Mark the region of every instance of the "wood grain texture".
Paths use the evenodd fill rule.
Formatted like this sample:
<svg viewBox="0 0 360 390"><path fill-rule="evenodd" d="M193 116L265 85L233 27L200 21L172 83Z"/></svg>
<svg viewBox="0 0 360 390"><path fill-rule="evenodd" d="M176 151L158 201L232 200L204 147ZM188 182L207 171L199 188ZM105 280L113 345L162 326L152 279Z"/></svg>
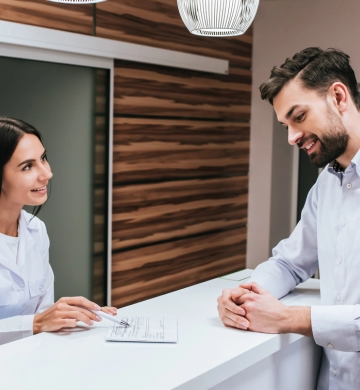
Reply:
<svg viewBox="0 0 360 390"><path fill-rule="evenodd" d="M102 69L96 69L94 73L95 80L94 125L94 130L93 135L94 139L93 160L94 165L93 174L93 256L92 260L93 266L93 300L102 306L106 304L106 281L108 237L107 231L108 219L108 130L109 94L109 71Z"/></svg>
<svg viewBox="0 0 360 390"><path fill-rule="evenodd" d="M252 40L252 32L251 28L243 36L228 38L205 38L192 35L184 25L179 14L176 0L110 0L97 4L97 35L101 37L168 49L230 60L232 66L240 66L250 68L251 64Z"/></svg>
<svg viewBox="0 0 360 390"><path fill-rule="evenodd" d="M249 127L252 77L251 67L252 29L239 38L216 39L197 37L190 34L179 17L176 0L110 0L97 6L97 34L102 37L229 60L229 75L219 75L167 67L115 60L114 112L114 124L113 255L112 304L122 306L197 283L245 267L249 156Z"/></svg>
<svg viewBox="0 0 360 390"><path fill-rule="evenodd" d="M167 180L183 178L209 177L235 175L247 175L249 167L249 125L245 123L199 121L162 119L134 118L122 118L116 117L114 121L114 162L113 166L114 184Z"/></svg>
<svg viewBox="0 0 360 390"><path fill-rule="evenodd" d="M127 305L211 279L223 275L245 268L246 236L246 227L224 231L146 247L138 249L124 251L113 255L112 276L112 304L118 307Z"/></svg>
<svg viewBox="0 0 360 390"><path fill-rule="evenodd" d="M84 34L93 35L93 6L90 4L81 5L65 4L57 4L49 2L45 0L0 0L0 19L3 20L31 25Z"/></svg>
<svg viewBox="0 0 360 390"><path fill-rule="evenodd" d="M249 121L250 117L251 87L251 75L249 71L245 71L241 74L225 75L209 75L201 72L177 69L160 66L143 64L117 60L115 64L115 81L114 110L116 115L138 115L169 117L198 118L239 121Z"/></svg>
<svg viewBox="0 0 360 390"><path fill-rule="evenodd" d="M129 185L113 188L113 250L136 246L142 246L146 244L193 235L236 226L245 225L247 220L247 207L248 177L219 178L208 180L194 180L170 182L151 184Z"/></svg>

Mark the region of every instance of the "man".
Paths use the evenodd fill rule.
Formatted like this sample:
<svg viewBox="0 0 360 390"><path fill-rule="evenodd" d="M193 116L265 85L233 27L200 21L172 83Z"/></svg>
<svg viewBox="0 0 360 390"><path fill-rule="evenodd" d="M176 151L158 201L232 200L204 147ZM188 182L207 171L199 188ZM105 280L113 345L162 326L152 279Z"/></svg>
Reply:
<svg viewBox="0 0 360 390"><path fill-rule="evenodd" d="M324 352L318 382L318 390L333 389L360 389L360 180L360 97L354 72L345 53L335 49L306 48L279 67L274 67L269 80L260 86L262 99L272 103L279 122L287 128L289 143L298 147L308 154L311 162L318 167L326 167L309 193L299 223L289 238L280 242L273 250L273 256L255 269L250 282L235 289L226 289L218 299L218 310L222 321L227 326L267 333L297 333L313 337L316 343L324 348ZM319 268L322 306L306 307L286 307L278 299L292 291L297 285L311 277Z"/></svg>

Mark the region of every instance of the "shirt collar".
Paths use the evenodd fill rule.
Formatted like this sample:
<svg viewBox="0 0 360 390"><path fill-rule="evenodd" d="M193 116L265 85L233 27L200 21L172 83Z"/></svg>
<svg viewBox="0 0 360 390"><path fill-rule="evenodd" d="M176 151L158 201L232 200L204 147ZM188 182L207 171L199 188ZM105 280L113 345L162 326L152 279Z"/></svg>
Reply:
<svg viewBox="0 0 360 390"><path fill-rule="evenodd" d="M355 165L356 171L357 173L360 178L360 149L353 158L351 162L351 166L354 167Z"/></svg>
<svg viewBox="0 0 360 390"><path fill-rule="evenodd" d="M343 173L345 172L345 173L351 170L355 167L357 173L360 178L360 149L356 154L351 161L350 165L344 170L342 171L338 169L338 162L335 160L330 163L329 164L327 168L328 171L336 176L340 178L342 178Z"/></svg>

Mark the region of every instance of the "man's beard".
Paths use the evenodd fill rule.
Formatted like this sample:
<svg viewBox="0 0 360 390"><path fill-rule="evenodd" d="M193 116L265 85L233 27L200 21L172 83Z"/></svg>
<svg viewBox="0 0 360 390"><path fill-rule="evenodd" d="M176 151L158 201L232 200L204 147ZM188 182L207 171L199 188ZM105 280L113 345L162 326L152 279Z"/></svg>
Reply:
<svg viewBox="0 0 360 390"><path fill-rule="evenodd" d="M309 155L310 161L312 164L318 168L322 168L331 162L336 159L344 153L347 147L349 139L349 135L340 118L328 107L328 122L327 131L322 137L322 139L320 139L314 135L313 139L316 139L319 144L318 151L314 152ZM303 142L297 145L300 147L306 142Z"/></svg>

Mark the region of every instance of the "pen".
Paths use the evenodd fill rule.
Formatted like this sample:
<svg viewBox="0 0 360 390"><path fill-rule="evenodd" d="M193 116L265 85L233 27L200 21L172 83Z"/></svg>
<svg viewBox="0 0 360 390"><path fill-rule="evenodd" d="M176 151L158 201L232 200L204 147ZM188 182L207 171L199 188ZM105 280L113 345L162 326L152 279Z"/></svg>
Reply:
<svg viewBox="0 0 360 390"><path fill-rule="evenodd" d="M108 320L123 326L129 327L131 325L124 321L119 319L115 316L112 316L102 311L99 311L87 309L100 317L101 317Z"/></svg>

